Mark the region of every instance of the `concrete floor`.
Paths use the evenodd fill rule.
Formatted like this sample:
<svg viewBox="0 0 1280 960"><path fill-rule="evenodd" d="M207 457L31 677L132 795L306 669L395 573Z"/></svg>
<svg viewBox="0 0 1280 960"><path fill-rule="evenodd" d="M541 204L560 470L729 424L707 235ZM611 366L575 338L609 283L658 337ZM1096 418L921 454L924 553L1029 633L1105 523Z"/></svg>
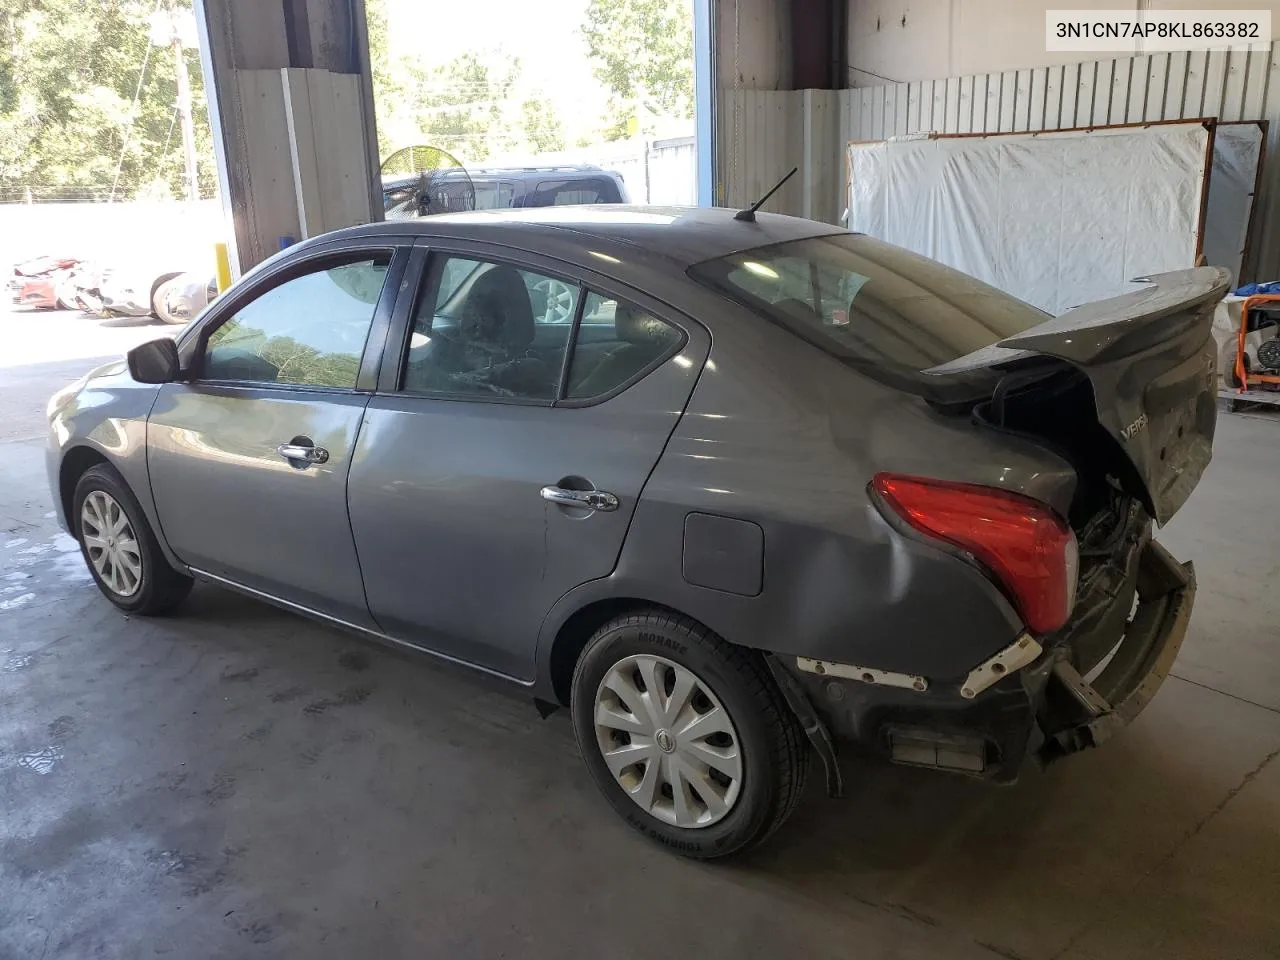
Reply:
<svg viewBox="0 0 1280 960"><path fill-rule="evenodd" d="M658 851L615 820L582 769L565 716L539 721L531 708L425 659L390 651L218 589L198 587L177 617L129 620L97 594L70 540L55 529L42 463L42 404L51 391L89 365L82 341L124 347L165 329L104 326L94 319L0 314L0 843L0 957L355 957L794 957L1073 960L1280 957L1280 617L1280 522L1271 506L1280 472L1280 424L1263 417L1222 415L1216 459L1197 494L1162 537L1177 556L1196 560L1202 586L1189 637L1171 678L1146 713L1114 743L1003 790L915 770L862 765L845 770L854 796L836 803L814 788L792 821L764 849L725 865L694 865Z"/></svg>

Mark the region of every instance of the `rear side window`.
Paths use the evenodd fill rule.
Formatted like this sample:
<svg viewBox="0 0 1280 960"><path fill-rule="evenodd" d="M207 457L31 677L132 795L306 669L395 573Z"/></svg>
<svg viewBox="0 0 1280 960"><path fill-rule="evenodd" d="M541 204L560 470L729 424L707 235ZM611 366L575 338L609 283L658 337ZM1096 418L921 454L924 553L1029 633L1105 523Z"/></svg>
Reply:
<svg viewBox="0 0 1280 960"><path fill-rule="evenodd" d="M694 279L713 287L868 374L927 394L948 389L947 379L923 374L928 368L951 361L1044 322L1050 315L974 278L906 250L864 235L838 234L762 247L696 265L689 272ZM963 384L963 376L950 385Z"/></svg>
<svg viewBox="0 0 1280 960"><path fill-rule="evenodd" d="M526 199L525 206L534 207L560 205L610 203L620 202L621 197L615 184L609 179L597 177L539 182L537 189Z"/></svg>
<svg viewBox="0 0 1280 960"><path fill-rule="evenodd" d="M482 182L477 179L474 183L475 209L479 210L507 208L511 207L514 194L514 185L509 181Z"/></svg>
<svg viewBox="0 0 1280 960"><path fill-rule="evenodd" d="M203 357L202 377L213 380L328 387L352 389L390 261L388 256L334 265L300 275L270 289L242 306L208 336Z"/></svg>
<svg viewBox="0 0 1280 960"><path fill-rule="evenodd" d="M571 362L565 394L566 399L590 399L610 393L653 365L674 353L684 340L680 330L639 307L613 297L591 292L587 296Z"/></svg>

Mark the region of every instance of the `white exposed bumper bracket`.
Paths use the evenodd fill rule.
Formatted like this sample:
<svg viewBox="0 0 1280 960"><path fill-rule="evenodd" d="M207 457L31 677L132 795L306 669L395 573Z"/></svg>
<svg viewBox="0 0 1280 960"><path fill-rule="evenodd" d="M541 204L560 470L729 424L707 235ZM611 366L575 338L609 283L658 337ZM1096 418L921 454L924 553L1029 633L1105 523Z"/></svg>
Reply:
<svg viewBox="0 0 1280 960"><path fill-rule="evenodd" d="M869 684L896 687L922 692L928 689L928 681L922 676L904 674L855 665L797 657L797 665L801 670L811 673L853 680Z"/></svg>
<svg viewBox="0 0 1280 960"><path fill-rule="evenodd" d="M972 699L1004 677L1034 662L1042 652L1042 648L1038 642L1028 634L1023 633L1016 641L976 667L969 673L960 690L961 696L966 699Z"/></svg>

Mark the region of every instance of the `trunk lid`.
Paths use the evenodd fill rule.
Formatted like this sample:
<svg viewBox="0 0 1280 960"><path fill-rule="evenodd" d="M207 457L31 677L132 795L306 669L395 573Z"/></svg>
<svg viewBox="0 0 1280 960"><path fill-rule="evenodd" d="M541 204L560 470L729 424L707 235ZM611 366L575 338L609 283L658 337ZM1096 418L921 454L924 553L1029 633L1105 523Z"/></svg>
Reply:
<svg viewBox="0 0 1280 960"><path fill-rule="evenodd" d="M1229 273L1221 268L1203 267L1146 277L1147 286L1132 293L1076 307L1062 315L955 360L926 370L927 374L945 376L998 367L1037 356L1058 358L1080 369L1091 382L1098 423L1115 439L1144 489L1140 493L1155 520L1163 525L1183 505L1209 463L1216 416L1217 366L1211 326L1214 307L1230 287Z"/></svg>

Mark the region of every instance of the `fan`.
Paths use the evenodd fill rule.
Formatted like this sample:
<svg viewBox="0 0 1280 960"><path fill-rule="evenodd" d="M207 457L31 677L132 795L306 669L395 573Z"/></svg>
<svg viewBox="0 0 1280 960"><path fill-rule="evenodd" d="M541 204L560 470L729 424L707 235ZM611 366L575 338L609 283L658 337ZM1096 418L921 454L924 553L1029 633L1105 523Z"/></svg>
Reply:
<svg viewBox="0 0 1280 960"><path fill-rule="evenodd" d="M383 184L384 218L388 220L406 219L435 214L475 210L475 189L463 165L453 156L442 149L425 145L415 145L397 150L382 163L380 169Z"/></svg>

